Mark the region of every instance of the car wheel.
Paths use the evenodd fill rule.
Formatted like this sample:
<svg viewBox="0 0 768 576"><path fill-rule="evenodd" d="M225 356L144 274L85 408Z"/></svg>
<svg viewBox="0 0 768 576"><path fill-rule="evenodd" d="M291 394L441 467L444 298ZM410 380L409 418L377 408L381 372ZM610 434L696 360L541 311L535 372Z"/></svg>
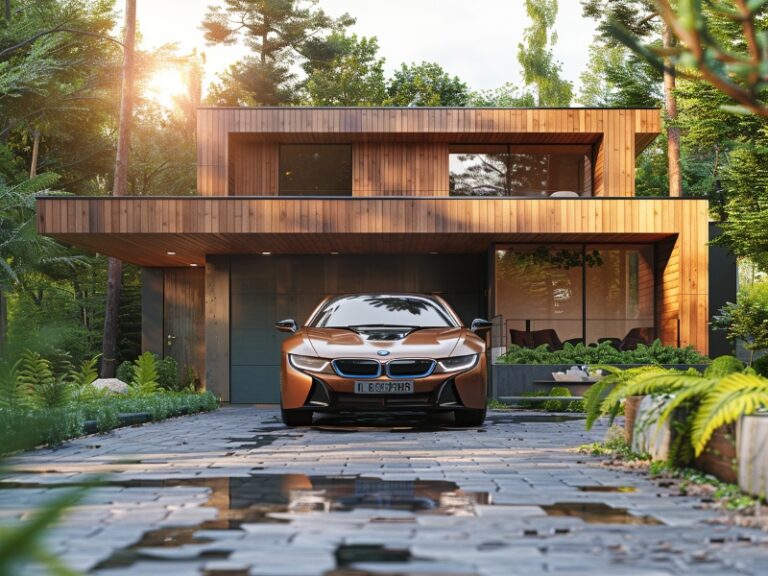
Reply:
<svg viewBox="0 0 768 576"><path fill-rule="evenodd" d="M486 416L486 409L466 409L462 410L458 410L454 411L455 425L462 427L470 427L479 426L484 423Z"/></svg>
<svg viewBox="0 0 768 576"><path fill-rule="evenodd" d="M313 412L305 410L294 410L281 408L281 414L284 424L291 427L304 426L309 426L312 424L313 416Z"/></svg>

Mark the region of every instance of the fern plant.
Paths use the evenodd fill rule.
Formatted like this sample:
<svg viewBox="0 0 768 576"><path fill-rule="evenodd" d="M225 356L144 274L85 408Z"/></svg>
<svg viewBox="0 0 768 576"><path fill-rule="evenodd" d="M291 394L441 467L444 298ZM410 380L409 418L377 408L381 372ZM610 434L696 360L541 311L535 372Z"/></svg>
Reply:
<svg viewBox="0 0 768 576"><path fill-rule="evenodd" d="M83 361L78 369L71 369L67 375L66 380L69 385L73 399L79 402L87 402L100 397L104 394L91 385L98 377L97 365L100 355L96 355L90 359Z"/></svg>
<svg viewBox="0 0 768 576"><path fill-rule="evenodd" d="M132 392L136 394L150 394L158 392L158 373L156 356L147 350L134 361L134 371L131 383Z"/></svg>
<svg viewBox="0 0 768 576"><path fill-rule="evenodd" d="M645 366L623 370L610 365L599 365L592 368L602 370L606 375L591 386L584 395L584 403L586 414L586 429L590 430L595 421L603 416L609 416L611 424L620 413L623 400L630 396L637 395L628 390L629 385L634 382L643 375L665 373L672 372L656 366Z"/></svg>
<svg viewBox="0 0 768 576"><path fill-rule="evenodd" d="M32 390L19 379L19 367L22 361L19 359L12 365L3 365L0 369L0 407L14 409L23 409L30 406L32 398Z"/></svg>
<svg viewBox="0 0 768 576"><path fill-rule="evenodd" d="M41 408L60 408L66 406L70 399L70 392L68 383L55 377L51 362L35 351L27 350L21 355L17 375L17 385L23 389L27 390L31 397L34 405Z"/></svg>
<svg viewBox="0 0 768 576"><path fill-rule="evenodd" d="M669 396L658 418L658 424L664 424L679 408L688 407L692 413L689 423L689 429L680 432L689 433L694 455L700 456L715 431L722 426L735 422L742 416L751 414L762 408L768 408L768 379L752 374L735 372L720 378L709 378L705 376L688 373L668 374L651 374L636 379L626 387L626 395L660 395L665 394Z"/></svg>

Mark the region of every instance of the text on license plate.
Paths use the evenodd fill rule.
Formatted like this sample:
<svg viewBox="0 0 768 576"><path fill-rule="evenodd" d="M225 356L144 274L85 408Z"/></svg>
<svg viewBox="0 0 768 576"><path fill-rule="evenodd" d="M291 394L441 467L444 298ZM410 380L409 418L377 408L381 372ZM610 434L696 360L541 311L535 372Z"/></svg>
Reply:
<svg viewBox="0 0 768 576"><path fill-rule="evenodd" d="M414 394L414 385L413 381L355 381L355 394Z"/></svg>

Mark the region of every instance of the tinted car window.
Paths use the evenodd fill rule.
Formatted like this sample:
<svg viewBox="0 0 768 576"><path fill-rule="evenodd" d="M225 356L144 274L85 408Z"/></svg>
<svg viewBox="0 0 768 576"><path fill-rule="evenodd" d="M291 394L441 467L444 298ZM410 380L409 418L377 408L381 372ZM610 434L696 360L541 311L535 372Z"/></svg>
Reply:
<svg viewBox="0 0 768 576"><path fill-rule="evenodd" d="M345 296L332 299L317 314L311 324L315 327L343 327L371 325L378 326L450 327L455 327L456 323L448 312L436 301L428 298L408 296L366 295Z"/></svg>

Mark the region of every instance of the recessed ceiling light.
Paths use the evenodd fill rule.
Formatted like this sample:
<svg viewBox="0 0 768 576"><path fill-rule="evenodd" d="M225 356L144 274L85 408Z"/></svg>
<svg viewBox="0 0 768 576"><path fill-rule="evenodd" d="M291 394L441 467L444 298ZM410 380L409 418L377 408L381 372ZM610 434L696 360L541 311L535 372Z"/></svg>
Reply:
<svg viewBox="0 0 768 576"><path fill-rule="evenodd" d="M271 255L271 252L269 251L263 251L262 254L266 256Z"/></svg>
<svg viewBox="0 0 768 576"><path fill-rule="evenodd" d="M431 251L430 254L433 255L437 255L440 253L436 251Z"/></svg>
<svg viewBox="0 0 768 576"><path fill-rule="evenodd" d="M190 266L193 267L198 267L198 264L196 263L191 263Z"/></svg>
<svg viewBox="0 0 768 576"><path fill-rule="evenodd" d="M333 251L329 254L333 255L337 255L340 253L336 251Z"/></svg>
<svg viewBox="0 0 768 576"><path fill-rule="evenodd" d="M167 251L166 254L170 256L172 256L176 255L176 252L172 251Z"/></svg>

